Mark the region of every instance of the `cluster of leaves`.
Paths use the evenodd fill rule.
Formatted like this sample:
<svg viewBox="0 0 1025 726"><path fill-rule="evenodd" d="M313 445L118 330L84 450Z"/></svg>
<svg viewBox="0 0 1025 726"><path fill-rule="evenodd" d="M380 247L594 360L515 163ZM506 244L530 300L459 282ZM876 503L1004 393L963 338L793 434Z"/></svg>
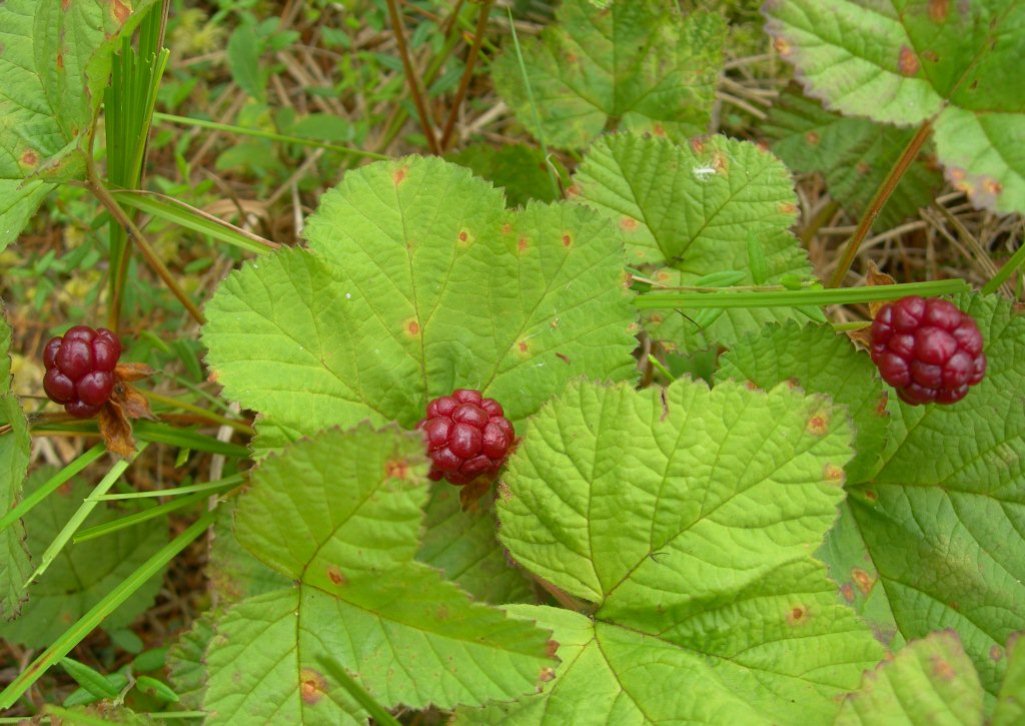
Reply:
<svg viewBox="0 0 1025 726"><path fill-rule="evenodd" d="M730 308L692 315L633 306L643 287L808 288L816 284L801 244L790 231L798 206L788 169L779 158L754 143L708 135L726 28L716 13L680 14L675 2L565 0L541 37L500 54L491 66L497 89L539 142L583 154L556 201L543 158L528 148L466 150L453 161L411 156L348 171L305 223L306 245L260 257L228 276L208 303L201 341L226 398L258 413L250 483L216 515L210 574L216 602L169 654L175 698L210 721L354 723L399 708L452 710L456 723L700 722L817 723L912 719L924 712L960 723L1015 723L1025 698L1025 652L1015 640L1025 621L1025 420L1024 319L1001 297L965 293L956 300L981 328L991 373L957 406L914 408L890 398L869 360L813 306ZM1021 111L1002 86L1025 14L1015 3L927 4L890 17L852 2L779 1L765 7L780 54L795 61L806 88L845 114L872 112L879 123L930 121L945 173L978 203L1013 210L1023 174L1018 156L1003 147ZM428 482L423 442L412 429L430 398L471 387L501 402L522 437L497 490L473 512L461 512L454 488ZM794 90L766 128L795 166L822 171L837 194L859 209L864 181L838 174L838 164L865 164L878 181L913 134L824 111ZM0 603L13 615L31 568L22 540L45 545L69 514L59 497L4 532ZM38 604L79 570L73 558L107 558L117 580L129 557L80 548L36 584L25 616L4 628L5 637L43 645L62 625ZM639 390L635 350L639 333L684 357L721 352L708 382L683 378ZM18 500L28 458L27 424L0 368L2 419L0 487L5 511ZM66 169L81 152L81 128L61 128L63 146L46 150L47 168ZM244 24L228 50L237 59L276 40ZM120 530L139 562L164 544L149 531ZM916 206L936 181L926 167L915 171L905 205ZM143 589L117 616L124 623L152 596ZM85 601L106 584L90 579L78 587ZM865 37L882 38L869 55L856 45ZM27 206L10 205L6 218L18 224ZM951 148L950 134L964 132L967 151ZM242 86L260 100L259 74ZM55 176L28 181L40 195ZM465 167L501 182L508 195Z"/></svg>

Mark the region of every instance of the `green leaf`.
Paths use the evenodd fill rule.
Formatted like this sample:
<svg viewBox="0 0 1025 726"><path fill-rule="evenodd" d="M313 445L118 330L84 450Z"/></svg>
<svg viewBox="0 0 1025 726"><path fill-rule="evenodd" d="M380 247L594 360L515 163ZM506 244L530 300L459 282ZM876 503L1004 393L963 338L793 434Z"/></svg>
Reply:
<svg viewBox="0 0 1025 726"><path fill-rule="evenodd" d="M901 635L909 640L939 629L954 628L977 669L984 688L995 696L1008 661L1000 656L1005 640L1025 622L1025 440L1025 370L1018 362L1025 359L1025 319L1013 311L1010 303L994 296L963 296L954 301L976 320L983 335L989 367L986 378L956 405L914 407L895 401L882 467L868 481L848 484L849 503L864 546L851 552L850 558L871 562L879 574L865 583L868 588L882 589Z"/></svg>
<svg viewBox="0 0 1025 726"><path fill-rule="evenodd" d="M217 618L215 611L208 610L193 622L190 628L181 633L168 651L167 658L169 677L180 699L180 703L184 708L195 709L201 708L204 696L207 676L205 654L216 628Z"/></svg>
<svg viewBox="0 0 1025 726"><path fill-rule="evenodd" d="M464 512L460 505L459 489L442 481L431 488L431 496L426 507L426 529L416 558L422 562L442 570L446 577L479 600L496 604L533 601L534 597L533 588L520 569L511 567L505 552L496 535L498 524L495 516L493 492L480 500L475 511Z"/></svg>
<svg viewBox="0 0 1025 726"><path fill-rule="evenodd" d="M0 179L20 179L35 175L55 181L78 177L83 169L83 156L77 142L86 133L99 109L110 68L112 51L123 33L131 31L154 0L139 0L134 9L120 0L9 0L0 6L0 72L4 79L4 92L0 97L0 118L5 119L0 131Z"/></svg>
<svg viewBox="0 0 1025 726"><path fill-rule="evenodd" d="M797 241L787 230L796 217L797 201L789 171L777 158L752 143L715 136L680 147L665 140L623 134L601 138L588 152L570 187L573 198L606 214L621 228L626 240L628 264L666 266L651 275L656 282L667 287L704 285L711 275L727 271L741 273L732 284L756 284L755 271L766 284L777 284L784 275L812 276L806 256ZM702 320L692 311L648 313L645 324L654 336L693 351L714 344L730 345L746 332L757 331L770 322L803 317L793 309L752 307L744 310L730 310L712 320ZM760 246L760 253L752 266L750 243Z"/></svg>
<svg viewBox="0 0 1025 726"><path fill-rule="evenodd" d="M233 528L237 499L233 498L224 502L218 509L212 530L213 540L205 573L213 590L218 593L218 604L223 607L248 597L279 589L288 585L292 581L266 565L240 544Z"/></svg>
<svg viewBox="0 0 1025 726"><path fill-rule="evenodd" d="M974 667L962 648L956 633L948 631L932 633L928 637L910 643L893 657L865 674L861 688L846 697L836 723L840 726L867 724L903 723L942 726L957 726L983 723L983 693Z"/></svg>
<svg viewBox="0 0 1025 726"><path fill-rule="evenodd" d="M98 698L112 698L118 695L119 689L110 682L107 677L90 667L65 656L60 661L63 668L76 682Z"/></svg>
<svg viewBox="0 0 1025 726"><path fill-rule="evenodd" d="M11 330L0 306L0 426L11 426L9 431L0 433L0 512L7 512L21 500L23 482L27 470L30 452L30 439L27 422L18 400L11 392L11 360L9 356ZM27 596L22 586L31 573L24 523L20 520L0 531L0 620L7 620L17 616Z"/></svg>
<svg viewBox="0 0 1025 726"><path fill-rule="evenodd" d="M587 641L587 665L578 678L592 687L564 692L558 707L548 692L530 699L548 699L544 708L560 708L552 723L576 722L571 713L597 721L820 722L837 712L836 696L856 685L862 669L877 661L882 650L850 610L838 602L837 589L811 555L831 525L843 496L842 467L850 457L851 432L843 411L820 396L808 396L782 385L764 393L727 380L710 390L702 383L680 380L661 392L575 383L532 418L511 461L499 499L500 537L516 560L566 593L596 603L595 622L579 618L569 642ZM559 650L564 669L581 660ZM566 637L556 626L555 640Z"/></svg>
<svg viewBox="0 0 1025 726"><path fill-rule="evenodd" d="M350 426L362 420L412 427L422 416L429 399L462 387L479 388L502 403L513 422L531 414L570 378L584 374L618 380L633 378L634 316L623 281L622 252L618 236L607 220L574 204L529 205L521 212L506 211L501 193L460 167L437 159L412 158L374 164L347 173L339 187L325 194L306 228L310 250L283 250L251 263L225 281L207 306L208 321L203 336L210 364L227 395L262 414L263 446L274 446L332 425Z"/></svg>
<svg viewBox="0 0 1025 726"><path fill-rule="evenodd" d="M42 201L52 189L53 185L38 181L21 181L10 179L0 179L0 251L16 239L35 213Z"/></svg>
<svg viewBox="0 0 1025 726"><path fill-rule="evenodd" d="M1025 50L1025 6L1013 0L979 0L975 2L881 3L858 0L767 0L764 8L778 53L795 65L809 95L822 99L829 108L845 114L866 116L880 122L910 125L930 120L934 127L937 152L950 182L967 193L975 205L1003 212L1025 211L1025 158L1020 141L1025 133L1025 100L1020 92L1019 65Z"/></svg>
<svg viewBox="0 0 1025 726"><path fill-rule="evenodd" d="M1008 660L1006 675L998 696L997 704L993 712L991 722L992 726L1011 726L1025 722L1025 648L1022 644L1022 637L1019 632L1009 639L1005 654Z"/></svg>
<svg viewBox="0 0 1025 726"><path fill-rule="evenodd" d="M122 529L108 536L64 548L51 565L27 590L31 603L16 621L0 625L0 635L8 641L38 647L49 645L72 624L167 542L166 527L147 525ZM71 485L52 494L25 516L29 549L36 558L44 551L64 525L77 510L90 488L82 480L75 478ZM115 628L128 624L151 604L162 582L161 575L147 581L115 612L104 621L104 627ZM125 511L99 505L86 521L86 526L93 526L122 517ZM47 479L50 472L43 468L33 473L26 482L26 491L30 492Z"/></svg>
<svg viewBox="0 0 1025 726"><path fill-rule="evenodd" d="M504 190L510 207L524 206L531 199L553 203L558 197L558 189L554 188L547 171L545 156L541 150L522 144L510 144L497 147L484 143L471 145L448 157L450 161L468 167L475 175L491 181Z"/></svg>
<svg viewBox="0 0 1025 726"><path fill-rule="evenodd" d="M532 134L553 146L581 149L604 130L620 127L670 136L680 140L708 131L715 94L715 84L723 62L724 23L717 14L696 12L682 19L676 3L665 0L634 0L616 3L602 10L587 0L564 0L557 12L557 23L546 28L539 39L528 39L521 43L526 77L515 52L509 47L491 67L497 90ZM532 88L536 108L532 108L526 83ZM535 112L540 118L540 128L535 121Z"/></svg>
<svg viewBox="0 0 1025 726"><path fill-rule="evenodd" d="M228 65L235 82L251 97L261 102L265 100L266 77L262 72L260 66L260 58L262 54L264 43L257 33L256 27L250 23L246 23L235 29L228 41L227 48Z"/></svg>
<svg viewBox="0 0 1025 726"><path fill-rule="evenodd" d="M760 130L774 141L772 149L792 170L805 173L817 172L823 174L831 195L852 215L858 217L864 214L873 195L914 135L913 130L881 125L862 118L847 117L825 110L818 101L804 97L796 87L792 86L783 91ZM934 193L942 186L942 175L921 156L908 169L874 223L877 229L893 228L932 202Z"/></svg>
<svg viewBox="0 0 1025 726"><path fill-rule="evenodd" d="M867 354L856 351L846 335L835 333L828 325L800 325L792 321L780 326L771 326L759 333L748 337L720 358L720 366L715 376L717 383L726 379L752 382L760 388L770 389L784 382L810 393L828 394L835 403L845 404L854 426L854 456L844 469L848 479L862 481L878 468L889 417L886 410L887 399L874 365Z"/></svg>
<svg viewBox="0 0 1025 726"><path fill-rule="evenodd" d="M397 706L450 708L460 703L478 704L488 699L505 699L533 690L543 669L553 664L546 632L474 602L431 568L414 561L427 496L425 455L419 434L393 430L375 431L365 424L347 432L335 429L296 443L264 461L253 474L251 489L241 497L237 517L238 538L262 561L295 581L294 585L243 600L221 617L206 655L209 674L204 703L212 722L264 721L343 723L366 718L363 710L343 685L333 682L318 660L331 657L372 697L389 708Z"/></svg>

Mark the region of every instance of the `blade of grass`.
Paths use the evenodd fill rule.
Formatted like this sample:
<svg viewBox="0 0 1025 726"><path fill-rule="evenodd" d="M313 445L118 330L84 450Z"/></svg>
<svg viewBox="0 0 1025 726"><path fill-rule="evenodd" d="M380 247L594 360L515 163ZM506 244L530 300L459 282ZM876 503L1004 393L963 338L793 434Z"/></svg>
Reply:
<svg viewBox="0 0 1025 726"><path fill-rule="evenodd" d="M1011 257L982 288L982 292L985 294L995 293L1005 281L1025 264L1025 244L1022 244Z"/></svg>
<svg viewBox="0 0 1025 726"><path fill-rule="evenodd" d="M10 708L45 672L69 652L99 625L140 587L209 527L213 520L213 512L207 512L174 539L157 552L127 578L114 588L98 603L86 613L41 654L0 693L0 709Z"/></svg>
<svg viewBox="0 0 1025 726"><path fill-rule="evenodd" d="M684 308L696 309L707 308L733 309L738 308L783 307L798 307L808 305L848 304L897 299L910 295L935 296L969 291L969 287L964 280L943 280L926 282L853 288L812 289L798 291L784 290L750 291L733 292L727 289L718 289L708 292L653 292L640 295L634 299L633 304L640 309Z"/></svg>
<svg viewBox="0 0 1025 726"><path fill-rule="evenodd" d="M391 157L370 151L330 144L311 139L287 135L200 119L179 116L157 112L153 116L154 120L163 122L214 130L306 146L379 160L387 160Z"/></svg>
<svg viewBox="0 0 1025 726"><path fill-rule="evenodd" d="M98 443L64 467L53 476L0 518L0 533L16 521L21 518L58 488L98 459L107 450L103 443Z"/></svg>
<svg viewBox="0 0 1025 726"><path fill-rule="evenodd" d="M521 47L519 43L511 8L506 7L511 34L518 63L523 80L536 129L536 134L546 161L546 168L554 193L557 198L562 196L558 181L549 159L549 151L545 140L537 107L523 57Z"/></svg>
<svg viewBox="0 0 1025 726"><path fill-rule="evenodd" d="M178 225L201 234L207 235L215 239L258 254L265 254L279 248L278 244L240 228L179 200L155 193L136 190L111 190L111 195L122 205Z"/></svg>
<svg viewBox="0 0 1025 726"><path fill-rule="evenodd" d="M244 474L236 474L214 481L195 484L172 488L112 494L108 494L95 498L99 501L107 501L124 500L170 496L177 496L199 492L209 492L229 489L244 482L246 478Z"/></svg>
<svg viewBox="0 0 1025 726"><path fill-rule="evenodd" d="M400 722L392 716L390 712L380 704L357 682L346 673L344 669L331 658L318 657L317 661L325 671L339 682L349 693L368 713L377 723L383 726L399 726Z"/></svg>
<svg viewBox="0 0 1025 726"><path fill-rule="evenodd" d="M150 401L193 413L221 426L228 426L245 435L255 435L255 430L244 422L222 416L190 403L149 391L142 391L143 395Z"/></svg>
<svg viewBox="0 0 1025 726"><path fill-rule="evenodd" d="M26 589L32 581L43 574L96 506L99 501L86 499L80 506L42 554L39 565L24 584ZM116 462L94 489L93 494L105 494L122 475L131 463L144 451L148 444L144 444L138 448L133 456L129 459Z"/></svg>
<svg viewBox="0 0 1025 726"><path fill-rule="evenodd" d="M162 517L166 514L208 501L211 492L201 491L196 493L136 512L130 515L93 527L81 531L71 540L76 544L104 536L123 529L135 526L141 523ZM233 488L236 484L222 485L219 489L223 491Z"/></svg>

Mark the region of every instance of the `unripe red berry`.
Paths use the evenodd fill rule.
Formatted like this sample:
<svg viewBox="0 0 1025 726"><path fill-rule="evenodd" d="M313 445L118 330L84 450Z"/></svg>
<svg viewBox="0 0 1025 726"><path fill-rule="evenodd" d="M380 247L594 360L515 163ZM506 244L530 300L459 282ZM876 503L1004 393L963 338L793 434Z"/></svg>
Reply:
<svg viewBox="0 0 1025 726"><path fill-rule="evenodd" d="M505 462L515 441L515 434L512 424L505 418L503 409L495 400L483 397L479 391L468 389L458 389L450 395L432 400L428 405L425 416L416 427L423 432L432 464L429 477L434 480L444 478L453 484L464 485L480 477L494 476Z"/></svg>
<svg viewBox="0 0 1025 726"><path fill-rule="evenodd" d="M883 379L896 389L901 399L909 404L940 403L954 403L965 397L969 387L981 382L987 366L982 337L974 320L948 301L934 298L907 297L884 306L877 312L871 328L871 356Z"/></svg>
<svg viewBox="0 0 1025 726"><path fill-rule="evenodd" d="M66 411L73 416L85 418L95 415L109 398L115 382L114 371L122 350L120 340L116 334L104 328L95 330L87 326L74 326L62 336L50 339L44 348L43 360L46 371L43 381L44 389L51 400L64 406Z"/></svg>

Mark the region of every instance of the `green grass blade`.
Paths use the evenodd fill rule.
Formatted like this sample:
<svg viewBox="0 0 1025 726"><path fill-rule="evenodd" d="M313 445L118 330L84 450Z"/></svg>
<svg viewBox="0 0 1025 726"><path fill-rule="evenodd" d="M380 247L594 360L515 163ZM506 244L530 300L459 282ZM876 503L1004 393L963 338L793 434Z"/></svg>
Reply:
<svg viewBox="0 0 1025 726"><path fill-rule="evenodd" d="M182 227L257 254L264 254L280 247L276 243L251 233L173 198L152 193L130 190L111 191L112 195L122 205L178 225Z"/></svg>
<svg viewBox="0 0 1025 726"><path fill-rule="evenodd" d="M206 492L198 492L187 496L176 499L157 506L151 507L124 517L79 532L72 540L75 544L107 535L125 528L131 527L146 521L162 517L171 512L187 508L197 503L205 501L210 495ZM225 486L221 489L228 489L232 486Z"/></svg>
<svg viewBox="0 0 1025 726"><path fill-rule="evenodd" d="M106 447L100 443L95 445L57 473L23 500L0 519L0 531L2 531L21 518L63 484L79 473L105 453Z"/></svg>
<svg viewBox="0 0 1025 726"><path fill-rule="evenodd" d="M95 498L99 501L110 501L160 497L167 496L177 496L199 492L213 493L229 489L246 481L246 476L242 474L236 474L216 481L206 482L174 488L104 495Z"/></svg>
<svg viewBox="0 0 1025 726"><path fill-rule="evenodd" d="M988 294L996 292L1005 281L1025 264L1025 245L1021 245L1011 257L982 288L983 294Z"/></svg>
<svg viewBox="0 0 1025 726"><path fill-rule="evenodd" d="M353 679L346 673L344 669L332 659L319 657L318 661L322 667L346 689L349 693L370 715L377 723L383 726L399 726L399 722L380 704Z"/></svg>
<svg viewBox="0 0 1025 726"><path fill-rule="evenodd" d="M693 309L720 308L798 307L808 305L822 305L847 304L898 299L909 295L932 296L958 293L968 291L969 287L964 280L942 280L926 282L839 289L776 290L758 291L731 291L726 288L708 292L654 292L640 295L632 301L636 307L642 309L685 308Z"/></svg>
<svg viewBox="0 0 1025 726"><path fill-rule="evenodd" d="M97 500L90 501L87 498L47 548L41 557L39 565L23 586L27 587L31 582L44 573L70 539L97 505ZM117 461L95 488L94 493L105 494L122 475L128 467L149 444L143 444L130 459Z"/></svg>
<svg viewBox="0 0 1025 726"><path fill-rule="evenodd" d="M172 541L158 551L129 577L112 590L38 657L0 693L0 709L10 708L46 671L67 654L144 583L163 568L166 564L206 530L213 520L213 513L207 512Z"/></svg>

